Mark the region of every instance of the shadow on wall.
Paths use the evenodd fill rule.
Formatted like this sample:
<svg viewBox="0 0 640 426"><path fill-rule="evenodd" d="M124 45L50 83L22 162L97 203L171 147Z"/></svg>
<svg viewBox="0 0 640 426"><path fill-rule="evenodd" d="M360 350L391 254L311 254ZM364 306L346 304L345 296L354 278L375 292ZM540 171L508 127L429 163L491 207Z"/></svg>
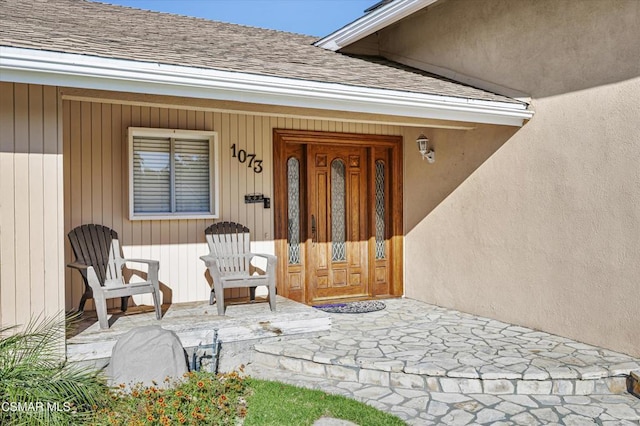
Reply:
<svg viewBox="0 0 640 426"><path fill-rule="evenodd" d="M380 50L383 56L393 55L402 62L402 58L425 63L523 92L539 99L630 80L640 76L640 63L638 45L640 38L640 3L636 0L604 1L573 1L545 0L514 2L510 0L477 1L467 0L450 0L413 16L397 26L382 31L379 37Z"/></svg>
<svg viewBox="0 0 640 426"><path fill-rule="evenodd" d="M509 62L519 64L507 78L512 78L517 86L535 98L544 98L630 80L640 76L640 64L638 42L640 38L640 1L621 1L617 2L597 1L582 2L549 0L522 3L519 8L513 8L511 2L503 0L501 10L506 16L500 15L497 19L510 20L509 9L516 9L519 17L525 18L517 24L528 23L522 28L512 28L506 36L518 42L499 44L500 63ZM511 49L521 48L519 54ZM528 63L527 67L522 67L521 63Z"/></svg>
<svg viewBox="0 0 640 426"><path fill-rule="evenodd" d="M473 130L457 130L431 129L424 133L429 137L431 146L436 150L436 160L433 164L423 161L416 147L415 139L405 138L404 217L404 234L406 235L452 193L507 142L520 129L516 127L485 125L479 125Z"/></svg>

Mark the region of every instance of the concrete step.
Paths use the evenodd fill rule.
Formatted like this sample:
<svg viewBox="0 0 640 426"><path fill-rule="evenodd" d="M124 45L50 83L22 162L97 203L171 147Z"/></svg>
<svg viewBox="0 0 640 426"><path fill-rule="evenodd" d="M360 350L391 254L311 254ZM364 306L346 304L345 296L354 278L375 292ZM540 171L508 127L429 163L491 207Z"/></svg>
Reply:
<svg viewBox="0 0 640 426"><path fill-rule="evenodd" d="M357 400L399 417L411 426L437 425L500 424L536 425L542 424L590 425L595 424L629 426L640 424L640 401L629 394L611 395L592 394L587 396L532 395L512 394L491 395L482 393L448 393L388 386L381 386L324 378L318 376L272 368L259 364L249 364L245 372L253 377L281 382L305 388L316 389Z"/></svg>
<svg viewBox="0 0 640 426"><path fill-rule="evenodd" d="M608 370L600 367L585 368L579 372L567 369L534 370L518 373L496 370L479 372L471 367L466 370L448 371L434 365L407 365L402 361L382 358L356 359L345 357L337 358L287 345L268 343L254 345L253 368L263 367L320 378L380 386L387 386L432 392L501 395L505 394L530 395L580 395L603 394L622 394L628 391L627 381L632 370L638 366L621 364Z"/></svg>
<svg viewBox="0 0 640 426"><path fill-rule="evenodd" d="M277 312L270 312L267 301L253 303L231 304L227 307L225 316L218 316L216 307L209 305L207 301L163 305L163 316L161 320L157 320L153 311L131 309L127 314L117 313L110 318L113 323L109 329L100 330L94 313L87 311L73 336L69 336L66 342L67 360L73 362L101 368L108 364L114 346L120 337L136 327L156 325L176 333L182 344L189 354L201 347L211 347L215 334L221 345L220 371L229 371L250 360L243 355L251 355L250 349L256 342L305 337L312 339L329 333L331 328L331 318L329 314L282 297L277 296Z"/></svg>

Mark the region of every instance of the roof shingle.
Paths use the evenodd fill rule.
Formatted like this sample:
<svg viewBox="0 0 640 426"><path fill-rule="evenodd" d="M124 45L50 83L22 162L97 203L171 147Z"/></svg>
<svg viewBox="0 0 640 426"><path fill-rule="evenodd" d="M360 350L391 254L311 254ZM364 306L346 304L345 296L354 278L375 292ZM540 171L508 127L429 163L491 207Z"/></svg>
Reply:
<svg viewBox="0 0 640 426"><path fill-rule="evenodd" d="M499 102L520 103L516 100L475 88L418 70L377 58L355 57L326 50L312 45L316 37L213 21L197 18L79 0L0 0L0 45L111 58L238 72L348 85Z"/></svg>

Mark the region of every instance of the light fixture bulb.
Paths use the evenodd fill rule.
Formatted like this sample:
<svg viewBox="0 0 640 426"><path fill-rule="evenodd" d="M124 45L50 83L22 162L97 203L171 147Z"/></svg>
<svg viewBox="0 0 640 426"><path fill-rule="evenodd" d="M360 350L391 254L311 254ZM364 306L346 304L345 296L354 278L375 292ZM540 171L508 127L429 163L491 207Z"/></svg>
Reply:
<svg viewBox="0 0 640 426"><path fill-rule="evenodd" d="M426 158L429 163L433 163L435 160L435 152L431 149L428 148L429 140L422 132L416 140L418 148L423 160Z"/></svg>

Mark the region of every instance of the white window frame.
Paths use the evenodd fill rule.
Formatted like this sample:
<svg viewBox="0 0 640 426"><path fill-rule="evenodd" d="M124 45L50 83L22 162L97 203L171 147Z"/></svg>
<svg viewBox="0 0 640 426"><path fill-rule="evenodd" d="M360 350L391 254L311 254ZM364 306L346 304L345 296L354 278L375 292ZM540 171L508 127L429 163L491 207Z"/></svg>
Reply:
<svg viewBox="0 0 640 426"><path fill-rule="evenodd" d="M219 218L219 199L220 191L218 143L218 133L214 131L202 131L156 128L128 127L128 162L129 184L129 220L163 220L196 219L214 219ZM134 213L134 171L133 144L134 138L139 136L154 137L172 139L199 139L204 141L209 140L210 195L209 193L210 204L210 211L201 213L184 213L180 212L174 213Z"/></svg>

